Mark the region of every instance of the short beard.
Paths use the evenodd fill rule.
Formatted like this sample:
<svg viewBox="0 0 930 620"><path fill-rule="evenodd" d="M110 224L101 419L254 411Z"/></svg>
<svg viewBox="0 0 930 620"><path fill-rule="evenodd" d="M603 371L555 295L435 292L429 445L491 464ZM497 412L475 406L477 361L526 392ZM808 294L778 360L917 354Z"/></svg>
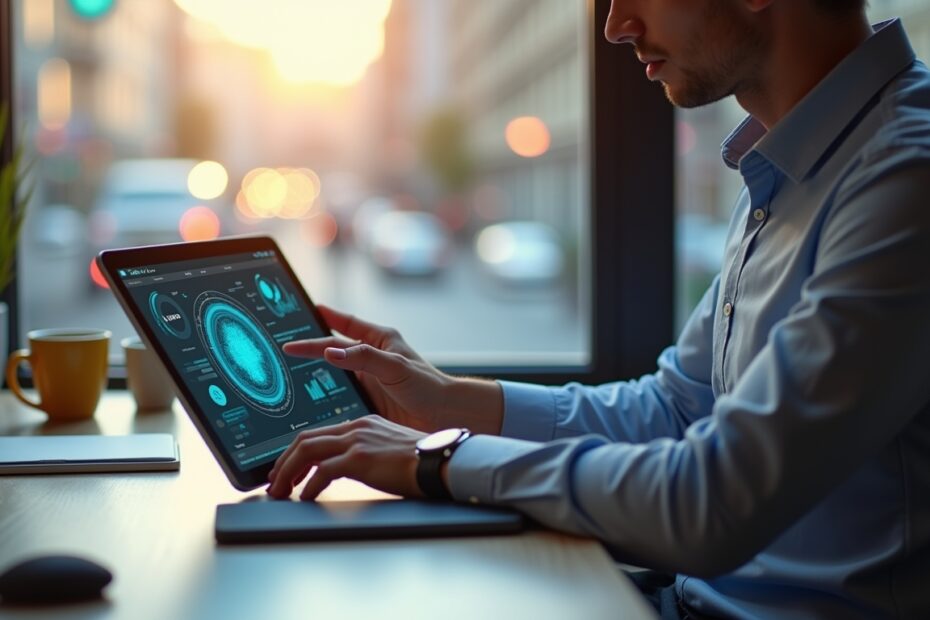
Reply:
<svg viewBox="0 0 930 620"><path fill-rule="evenodd" d="M684 108L694 108L710 104L734 94L751 91L757 88L760 52L766 48L768 36L754 24L745 22L728 4L715 0L709 3L705 18L708 25L690 44L683 58L701 59L704 66L697 68L678 66L682 79L682 86L674 91L667 83L663 83L666 96L672 104Z"/></svg>

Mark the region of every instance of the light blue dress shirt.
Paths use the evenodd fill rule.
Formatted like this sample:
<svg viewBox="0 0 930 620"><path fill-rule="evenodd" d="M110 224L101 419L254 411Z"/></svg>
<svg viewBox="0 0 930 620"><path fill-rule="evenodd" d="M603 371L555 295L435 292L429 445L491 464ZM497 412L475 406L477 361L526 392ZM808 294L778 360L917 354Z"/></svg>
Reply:
<svg viewBox="0 0 930 620"><path fill-rule="evenodd" d="M548 526L601 539L631 563L677 573L678 595L699 613L742 618L801 618L930 617L930 71L916 59L899 20L876 25L875 34L844 60L770 132L749 118L724 142L723 157L746 181L732 217L722 270L687 323L676 345L661 353L657 372L634 381L594 386L546 387L503 382L505 412L502 437L476 436L461 446L449 464L450 491L460 500L514 506Z"/></svg>

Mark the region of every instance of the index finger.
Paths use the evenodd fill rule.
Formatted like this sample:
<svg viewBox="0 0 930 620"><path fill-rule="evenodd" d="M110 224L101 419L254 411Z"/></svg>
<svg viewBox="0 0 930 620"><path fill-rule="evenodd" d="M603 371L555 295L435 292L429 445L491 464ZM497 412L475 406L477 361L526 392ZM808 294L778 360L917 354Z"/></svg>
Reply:
<svg viewBox="0 0 930 620"><path fill-rule="evenodd" d="M358 341L336 336L291 341L284 344L282 349L285 354L298 357L322 358L325 350L331 347L344 349L358 344Z"/></svg>

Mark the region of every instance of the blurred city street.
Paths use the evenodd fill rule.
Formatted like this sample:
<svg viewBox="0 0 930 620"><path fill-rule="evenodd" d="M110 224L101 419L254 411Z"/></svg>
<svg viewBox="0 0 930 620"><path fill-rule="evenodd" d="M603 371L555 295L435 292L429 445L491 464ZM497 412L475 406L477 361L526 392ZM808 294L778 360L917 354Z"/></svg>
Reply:
<svg viewBox="0 0 930 620"><path fill-rule="evenodd" d="M59 0L17 1L16 114L26 128L24 143L37 160L34 197L20 250L20 336L39 327L90 325L112 329L114 362L120 363L119 340L133 330L90 262L101 249L209 239L245 233L273 235L314 299L397 329L430 360L448 366L584 365L590 355L587 163L585 5L557 0L511 3L452 0L355 0L351 3L299 0L275 0L263 3L118 0L96 14ZM513 26L533 23L532 38Z"/></svg>
<svg viewBox="0 0 930 620"><path fill-rule="evenodd" d="M587 349L584 339L588 328L580 322L585 314L572 307L561 289L515 291L490 280L467 248L459 248L446 271L427 277L406 277L387 274L352 247L313 248L302 239L294 226L283 226L273 234L313 300L356 314L365 319L398 328L407 340L432 361L444 365L536 363L541 364L584 363L581 353ZM112 330L111 354L120 355L119 340L135 332L111 293L92 286L84 262L34 254L36 245L28 245L22 263L23 277L33 284L25 288L23 330L54 326L82 326L106 328Z"/></svg>

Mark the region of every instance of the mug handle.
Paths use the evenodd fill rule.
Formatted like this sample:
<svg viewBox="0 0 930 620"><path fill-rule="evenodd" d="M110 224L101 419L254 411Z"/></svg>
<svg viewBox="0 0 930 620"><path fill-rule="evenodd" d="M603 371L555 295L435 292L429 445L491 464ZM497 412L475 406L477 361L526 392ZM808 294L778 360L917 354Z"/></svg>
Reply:
<svg viewBox="0 0 930 620"><path fill-rule="evenodd" d="M29 399L24 393L18 381L18 365L23 361L29 363L31 352L27 349L19 349L11 354L7 362L6 371L6 377L8 386L15 396L22 402L27 405L37 409L42 409L41 402Z"/></svg>

